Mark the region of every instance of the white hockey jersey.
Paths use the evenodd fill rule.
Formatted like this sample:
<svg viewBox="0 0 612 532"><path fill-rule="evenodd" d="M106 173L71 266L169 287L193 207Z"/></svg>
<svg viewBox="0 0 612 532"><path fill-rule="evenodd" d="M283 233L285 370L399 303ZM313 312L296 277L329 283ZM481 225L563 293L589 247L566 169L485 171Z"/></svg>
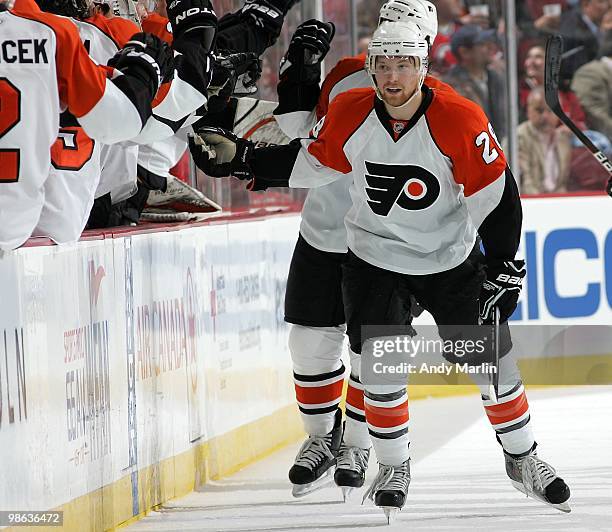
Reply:
<svg viewBox="0 0 612 532"><path fill-rule="evenodd" d="M345 225L345 217L352 204L348 189L352 182L352 176L348 175L328 185L309 190L301 214L300 233L309 244L321 251L343 253L347 251L347 237ZM283 131L289 138L307 138L316 124L327 112L330 102L338 95L352 89L371 87L371 79L365 69L366 54L344 58L337 63L324 80L316 108L310 112L300 111L274 115L276 120ZM453 90L451 87L434 78L427 77L428 86Z"/></svg>
<svg viewBox="0 0 612 532"><path fill-rule="evenodd" d="M330 106L327 114L317 128L318 138L305 140L291 171L290 186L310 188L345 179L352 173L350 192L352 204L345 218L349 250L370 264L399 273L422 275L448 270L462 263L473 248L479 226L501 201L505 183L506 160L485 114L477 105L451 90L424 88L423 104L398 136L383 105L372 89L356 89L337 96ZM461 125L451 129L448 124Z"/></svg>
<svg viewBox="0 0 612 532"><path fill-rule="evenodd" d="M0 98L0 248L7 250L20 246L30 236L38 221L44 200L44 184L49 174L51 146L57 138L59 127L60 104L74 115L90 137L109 143L133 137L141 130L143 124L138 110L123 91L107 78L111 71L92 62L81 42L76 27L69 21L47 13L42 13L33 0L17 0L13 11L0 12ZM119 116L121 120L108 120L113 116Z"/></svg>
<svg viewBox="0 0 612 532"><path fill-rule="evenodd" d="M135 180L136 170L137 146L120 143L108 145L92 140L78 124L68 126L64 123L59 132L58 137L51 150L51 165L49 177L44 186L45 202L33 236L47 236L59 244L78 241L86 225L101 178L104 173L114 182L130 179ZM77 26L81 40L95 63L105 65L134 33L140 31L135 24L127 21L128 27L122 27L123 32L115 32L105 17L97 15L86 21L64 18ZM104 169L103 162L108 166Z"/></svg>

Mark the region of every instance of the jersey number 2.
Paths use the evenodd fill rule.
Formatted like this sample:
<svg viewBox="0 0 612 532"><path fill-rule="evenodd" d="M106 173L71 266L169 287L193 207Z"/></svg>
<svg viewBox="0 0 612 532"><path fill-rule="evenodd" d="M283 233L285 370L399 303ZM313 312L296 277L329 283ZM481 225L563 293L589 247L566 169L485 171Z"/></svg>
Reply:
<svg viewBox="0 0 612 532"><path fill-rule="evenodd" d="M7 78L0 78L0 139L16 126L19 122L21 118L21 93ZM4 183L17 182L19 178L20 158L20 149L8 149L2 148L0 151L0 183Z"/></svg>
<svg viewBox="0 0 612 532"><path fill-rule="evenodd" d="M499 152L495 147L491 147L491 136L497 144L497 139L490 123L489 122L488 127L489 131L483 131L475 138L475 143L478 148L484 144L482 156L485 163L490 164L494 162L499 156Z"/></svg>

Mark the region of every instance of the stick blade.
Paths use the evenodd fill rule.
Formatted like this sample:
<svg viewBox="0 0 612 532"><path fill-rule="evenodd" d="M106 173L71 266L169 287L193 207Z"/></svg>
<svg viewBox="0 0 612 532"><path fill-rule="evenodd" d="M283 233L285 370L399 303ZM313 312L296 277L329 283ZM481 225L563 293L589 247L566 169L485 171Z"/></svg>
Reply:
<svg viewBox="0 0 612 532"><path fill-rule="evenodd" d="M545 96L545 100L548 106L553 110L559 106L559 101L558 97L559 85L560 71L562 59L563 47L563 38L559 35L551 35L547 40L546 44L544 82Z"/></svg>

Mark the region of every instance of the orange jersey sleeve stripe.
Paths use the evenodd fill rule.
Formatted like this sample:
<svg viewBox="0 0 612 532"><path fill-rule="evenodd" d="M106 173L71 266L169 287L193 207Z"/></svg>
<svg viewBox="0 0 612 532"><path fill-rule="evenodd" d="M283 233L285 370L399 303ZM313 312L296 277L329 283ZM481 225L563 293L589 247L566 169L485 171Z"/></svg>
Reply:
<svg viewBox="0 0 612 532"><path fill-rule="evenodd" d="M529 407L526 395L523 393L508 403L490 406L486 406L485 409L490 422L495 425L512 421L520 417L526 413Z"/></svg>
<svg viewBox="0 0 612 532"><path fill-rule="evenodd" d="M43 12L18 12L19 16L45 24L53 30L56 36L56 60L59 96L61 101L74 116L80 117L88 113L103 96L106 84L106 70L92 61L81 41L78 30L71 21Z"/></svg>
<svg viewBox="0 0 612 532"><path fill-rule="evenodd" d="M142 25L143 31L154 34L169 44L173 43L173 35L168 30L169 24L169 20L156 13L152 13L142 20Z"/></svg>
<svg viewBox="0 0 612 532"><path fill-rule="evenodd" d="M454 91L442 89L434 89L434 101L426 112L427 123L432 137L441 152L452 161L454 178L457 183L464 186L464 195L468 197L484 189L503 175L506 167L506 160L502 150L491 132L489 121L484 112L478 105L463 97Z"/></svg>
<svg viewBox="0 0 612 532"><path fill-rule="evenodd" d="M329 98L332 90L341 80L363 69L365 65L366 53L357 56L344 58L338 62L325 78L321 90L316 109L317 119L321 118L327 114L329 105Z"/></svg>
<svg viewBox="0 0 612 532"><path fill-rule="evenodd" d="M343 150L345 144L366 119L373 109L375 94L373 89L354 89L338 95L330 106L328 114L324 118L323 125L316 140L308 146L308 152L319 161L319 163L332 169L345 174L350 172L352 168Z"/></svg>
<svg viewBox="0 0 612 532"><path fill-rule="evenodd" d="M107 23L113 38L118 44L121 49L130 40L132 36L141 31L139 27L132 21L121 17L114 17L110 19L109 18Z"/></svg>
<svg viewBox="0 0 612 532"><path fill-rule="evenodd" d="M324 386L310 387L303 387L296 384L295 387L297 401L303 404L314 405L325 403L337 400L339 400L342 394L343 384L343 380L341 379L336 382Z"/></svg>
<svg viewBox="0 0 612 532"><path fill-rule="evenodd" d="M141 31L139 27L135 23L130 20L124 19L120 17L114 17L109 19L100 14L97 14L83 21L94 26L107 36L116 44L118 48L123 48L133 35Z"/></svg>
<svg viewBox="0 0 612 532"><path fill-rule="evenodd" d="M393 428L404 424L409 421L408 400L396 406L391 408L376 407L365 403L366 422L370 425L381 428Z"/></svg>
<svg viewBox="0 0 612 532"><path fill-rule="evenodd" d="M347 391L346 403L359 410L364 410L364 393L362 389L358 389L352 386L349 380Z"/></svg>

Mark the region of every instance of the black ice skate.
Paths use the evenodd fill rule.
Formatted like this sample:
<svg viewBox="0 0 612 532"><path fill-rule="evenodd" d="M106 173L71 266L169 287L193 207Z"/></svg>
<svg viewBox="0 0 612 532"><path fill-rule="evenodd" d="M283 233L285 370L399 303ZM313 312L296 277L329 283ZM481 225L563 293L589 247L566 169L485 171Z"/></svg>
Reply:
<svg viewBox="0 0 612 532"><path fill-rule="evenodd" d="M397 511L402 509L406 502L407 493L410 482L410 461L409 459L399 466L391 466L379 464L379 472L364 496L363 501L367 498L374 501L375 505L382 508L385 514L388 524L395 518Z"/></svg>
<svg viewBox="0 0 612 532"><path fill-rule="evenodd" d="M325 486L333 481L334 468L342 437L341 411L337 409L334 427L331 432L324 436L309 436L300 449L296 457L294 464L289 471L289 478L293 485L292 493L294 497L301 497Z"/></svg>
<svg viewBox="0 0 612 532"><path fill-rule="evenodd" d="M521 457L514 457L504 451L506 471L514 487L526 495L552 506L560 511L568 513L572 510L568 503L570 496L570 490L562 478L558 477L554 468L547 463L538 458L534 446L529 455Z"/></svg>
<svg viewBox="0 0 612 532"><path fill-rule="evenodd" d="M340 448L334 478L336 485L342 489L344 501L347 501L352 491L363 486L365 479L365 475L368 465L370 450L357 447L352 447L348 446L343 443Z"/></svg>

